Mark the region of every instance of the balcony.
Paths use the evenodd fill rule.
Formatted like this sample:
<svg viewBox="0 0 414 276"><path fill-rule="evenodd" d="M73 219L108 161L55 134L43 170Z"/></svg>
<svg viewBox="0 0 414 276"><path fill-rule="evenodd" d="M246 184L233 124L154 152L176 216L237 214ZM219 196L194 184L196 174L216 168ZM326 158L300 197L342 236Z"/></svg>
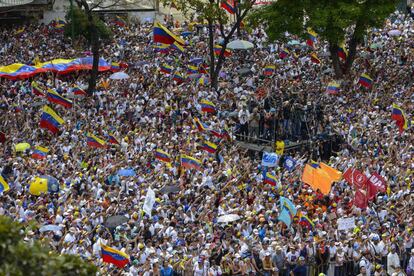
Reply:
<svg viewBox="0 0 414 276"><path fill-rule="evenodd" d="M33 2L35 0L0 0L0 8L2 8L18 6L29 4Z"/></svg>

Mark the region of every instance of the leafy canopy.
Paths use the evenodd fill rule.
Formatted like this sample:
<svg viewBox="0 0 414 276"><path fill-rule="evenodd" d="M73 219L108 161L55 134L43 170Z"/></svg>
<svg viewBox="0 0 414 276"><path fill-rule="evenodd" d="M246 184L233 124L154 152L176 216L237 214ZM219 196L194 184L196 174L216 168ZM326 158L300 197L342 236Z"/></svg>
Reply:
<svg viewBox="0 0 414 276"><path fill-rule="evenodd" d="M94 265L84 262L80 257L73 255L59 255L52 251L45 245L37 241L33 243L28 243L24 241L25 232L29 229L35 230L35 226L31 225L24 227L21 224L14 222L9 218L4 216L0 216L0 258L1 262L0 269L0 275L31 276L44 275L49 276L74 275L72 276L83 275L96 275L97 269Z"/></svg>
<svg viewBox="0 0 414 276"><path fill-rule="evenodd" d="M348 28L353 27L355 38L362 39L367 30L372 27L378 27L382 26L385 20L395 9L396 4L400 0L278 0L272 4L261 8L252 13L249 18L250 22L254 24L264 24L267 26L266 31L270 39L274 40L279 39L284 39L284 32L288 32L305 38L307 28L311 28L322 38L333 44L340 44L344 39Z"/></svg>
<svg viewBox="0 0 414 276"><path fill-rule="evenodd" d="M73 7L73 18L70 9L66 15L66 21L68 22L65 26L65 35L69 37L72 35L72 23L74 26L73 31L75 37L83 36L85 39L90 40L91 36L91 29L87 14L81 9L77 7ZM98 16L93 15L93 22L96 27L98 34L101 39L110 39L112 36L112 32Z"/></svg>

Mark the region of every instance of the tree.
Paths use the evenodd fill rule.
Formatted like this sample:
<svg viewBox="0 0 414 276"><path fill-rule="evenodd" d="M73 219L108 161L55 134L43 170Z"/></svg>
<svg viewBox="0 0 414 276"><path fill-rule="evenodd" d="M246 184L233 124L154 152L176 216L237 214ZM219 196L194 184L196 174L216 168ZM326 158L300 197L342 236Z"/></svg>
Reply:
<svg viewBox="0 0 414 276"><path fill-rule="evenodd" d="M88 94L90 94L95 90L98 72L99 62L99 52L101 40L108 39L111 37L111 32L99 18L94 14L94 10L99 9L106 9L119 3L116 1L108 6L104 6L104 0L89 1L85 0L75 0L77 7L72 7L67 14L68 23L65 28L65 34L70 35L73 31L75 35L85 37L91 45L91 49L93 56L93 64L89 79Z"/></svg>
<svg viewBox="0 0 414 276"><path fill-rule="evenodd" d="M303 37L307 36L306 30L310 28L317 33L319 38L326 41L329 46L333 68L338 79L349 73L356 56L357 46L361 44L369 29L373 27L381 27L384 23L386 18L395 10L395 6L398 0L291 0L279 0L272 4L259 9L250 16L250 21L254 24L262 23L266 25L269 38L273 40L284 38L284 32L288 32ZM342 66L337 53L341 43L344 43L349 52L343 65Z"/></svg>
<svg viewBox="0 0 414 276"><path fill-rule="evenodd" d="M225 60L225 54L227 46L234 34L240 27L241 24L253 7L256 0L235 1L235 10L236 18L234 22L230 22L228 13L223 9L220 6L222 0L163 0L164 5L174 5L178 10L182 11L185 16L190 17L197 15L199 21L206 21L209 32L209 53L210 61L209 59L211 87L216 89L218 85L218 77ZM215 35L214 37L215 28L219 28L221 39L222 37L221 50L216 61L214 49L215 41ZM230 24L230 31L226 31L226 27Z"/></svg>
<svg viewBox="0 0 414 276"><path fill-rule="evenodd" d="M97 269L94 265L84 262L79 256L71 255L59 255L53 252L45 245L37 241L30 243L24 241L25 231L35 226L23 227L23 225L13 221L8 217L0 216L0 258L1 262L0 269L0 275L52 275L96 275Z"/></svg>

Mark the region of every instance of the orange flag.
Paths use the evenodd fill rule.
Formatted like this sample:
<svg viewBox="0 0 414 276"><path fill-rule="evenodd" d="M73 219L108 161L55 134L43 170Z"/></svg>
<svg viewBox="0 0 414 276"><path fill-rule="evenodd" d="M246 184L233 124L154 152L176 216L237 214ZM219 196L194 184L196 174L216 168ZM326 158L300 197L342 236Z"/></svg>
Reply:
<svg viewBox="0 0 414 276"><path fill-rule="evenodd" d="M323 170L319 168L314 168L310 165L306 164L304 171L302 175L302 181L307 184L311 186L311 188L315 191L319 189L324 195L329 194L333 181L329 175Z"/></svg>
<svg viewBox="0 0 414 276"><path fill-rule="evenodd" d="M333 168L322 162L319 165L322 170L326 173L328 174L328 175L332 180L333 181L339 181L342 177L342 173L339 171Z"/></svg>

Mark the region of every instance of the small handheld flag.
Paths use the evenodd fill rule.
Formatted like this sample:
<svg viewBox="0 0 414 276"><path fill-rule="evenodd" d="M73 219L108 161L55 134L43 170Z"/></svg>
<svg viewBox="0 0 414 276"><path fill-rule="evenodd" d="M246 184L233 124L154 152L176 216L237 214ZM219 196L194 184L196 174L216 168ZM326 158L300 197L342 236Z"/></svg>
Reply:
<svg viewBox="0 0 414 276"><path fill-rule="evenodd" d="M307 45L311 47L314 47L314 44L316 41L317 34L310 28L309 27L307 31L308 37L308 38L306 42Z"/></svg>
<svg viewBox="0 0 414 276"><path fill-rule="evenodd" d="M48 129L49 130L53 133L55 134L59 132L59 128L64 122L64 120L58 115L56 113L53 109L47 106L43 106L43 112L41 116L40 123L40 128Z"/></svg>
<svg viewBox="0 0 414 276"><path fill-rule="evenodd" d="M87 144L89 147L96 148L106 148L107 146L105 141L101 139L90 133L88 133L87 136Z"/></svg>
<svg viewBox="0 0 414 276"><path fill-rule="evenodd" d="M222 0L221 3L221 8L225 9L228 13L233 14L234 14L236 10L235 9L235 1L233 0Z"/></svg>
<svg viewBox="0 0 414 276"><path fill-rule="evenodd" d="M46 158L47 154L49 151L49 149L40 146L36 146L32 154L32 158L36 159L41 160Z"/></svg>
<svg viewBox="0 0 414 276"><path fill-rule="evenodd" d="M287 50L286 48L284 49L279 53L279 57L282 59L284 59L290 54L289 50Z"/></svg>
<svg viewBox="0 0 414 276"><path fill-rule="evenodd" d="M67 108L71 108L72 106L72 101L69 100L60 95L59 93L51 89L48 89L47 92L47 98L49 102L58 104L63 106Z"/></svg>
<svg viewBox="0 0 414 276"><path fill-rule="evenodd" d="M410 123L405 113L398 105L394 104L392 106L392 112L391 119L394 120L399 128L400 133L401 133L409 127Z"/></svg>
<svg viewBox="0 0 414 276"><path fill-rule="evenodd" d="M197 128L200 132L203 131L207 130L209 128L208 125L207 125L199 120L199 119L195 117L194 119L194 123Z"/></svg>
<svg viewBox="0 0 414 276"><path fill-rule="evenodd" d="M362 86L367 87L365 88L370 88L372 85L373 79L368 75L364 73L360 76L359 81L358 83Z"/></svg>
<svg viewBox="0 0 414 276"><path fill-rule="evenodd" d="M172 160L170 155L166 152L160 149L157 149L155 152L155 157L156 159L166 163L170 163Z"/></svg>
<svg viewBox="0 0 414 276"><path fill-rule="evenodd" d="M154 24L153 35L153 41L156 43L168 44L169 45L174 44L174 42L178 42L179 44L184 45L185 41L171 32L164 26L161 23L157 22Z"/></svg>
<svg viewBox="0 0 414 276"><path fill-rule="evenodd" d="M103 262L114 264L116 267L121 268L125 267L129 262L130 258L127 254L123 252L110 247L105 245L101 244L101 255Z"/></svg>
<svg viewBox="0 0 414 276"><path fill-rule="evenodd" d="M217 151L217 147L219 147L214 143L208 141L204 141L202 145L202 150L206 151L213 154Z"/></svg>
<svg viewBox="0 0 414 276"><path fill-rule="evenodd" d="M272 186L276 186L277 185L277 181L276 177L272 174L268 172L267 172L264 179L264 183L268 184Z"/></svg>
<svg viewBox="0 0 414 276"><path fill-rule="evenodd" d="M270 76L274 74L276 68L275 65L267 65L264 70L264 75L266 76Z"/></svg>
<svg viewBox="0 0 414 276"><path fill-rule="evenodd" d="M34 81L31 83L32 89L32 93L38 96L42 96L44 97L45 95L42 88L39 85L36 81Z"/></svg>
<svg viewBox="0 0 414 276"><path fill-rule="evenodd" d="M329 94L337 94L339 91L340 85L335 81L333 81L329 83L327 87L326 92Z"/></svg>
<svg viewBox="0 0 414 276"><path fill-rule="evenodd" d="M173 67L167 64L163 64L162 66L161 64L160 71L166 74L171 74L171 73L173 69Z"/></svg>
<svg viewBox="0 0 414 276"><path fill-rule="evenodd" d="M9 190L9 186L7 182L5 180L1 174L0 175L0 193L1 193L5 192Z"/></svg>
<svg viewBox="0 0 414 276"><path fill-rule="evenodd" d="M213 113L217 112L216 111L216 109L215 104L208 100L204 99L202 101L201 99L200 105L201 103L201 108L202 112Z"/></svg>
<svg viewBox="0 0 414 276"><path fill-rule="evenodd" d="M317 53L312 53L310 56L312 62L318 64L322 63L321 62L321 61L316 54Z"/></svg>
<svg viewBox="0 0 414 276"><path fill-rule="evenodd" d="M201 161L195 158L183 154L180 158L182 168L183 167L189 169L193 169L201 171L203 170Z"/></svg>

